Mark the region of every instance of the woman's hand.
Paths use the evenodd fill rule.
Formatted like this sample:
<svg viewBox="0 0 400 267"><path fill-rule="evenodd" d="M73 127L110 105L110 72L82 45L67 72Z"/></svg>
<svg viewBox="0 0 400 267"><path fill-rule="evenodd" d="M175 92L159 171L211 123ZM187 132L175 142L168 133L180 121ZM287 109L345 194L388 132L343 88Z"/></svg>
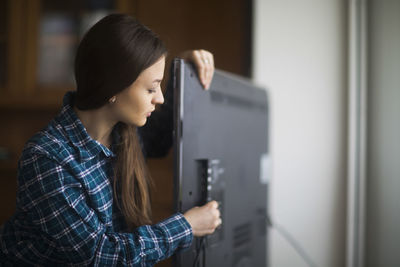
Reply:
<svg viewBox="0 0 400 267"><path fill-rule="evenodd" d="M212 234L219 225L221 225L222 221L220 217L220 212L218 209L218 204L216 201L212 201L200 207L195 207L187 211L184 216L191 226L193 231L193 236L203 236L208 234Z"/></svg>
<svg viewBox="0 0 400 267"><path fill-rule="evenodd" d="M200 49L201 50L189 50L182 53L179 57L186 60L194 63L198 72L200 81L205 89L208 90L211 83L214 72L214 59L213 54L208 51Z"/></svg>

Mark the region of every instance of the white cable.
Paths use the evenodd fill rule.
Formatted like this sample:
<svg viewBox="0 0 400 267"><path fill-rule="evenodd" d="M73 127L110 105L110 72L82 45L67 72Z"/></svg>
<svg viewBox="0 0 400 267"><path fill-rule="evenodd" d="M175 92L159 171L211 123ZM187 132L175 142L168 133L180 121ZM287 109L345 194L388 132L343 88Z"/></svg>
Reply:
<svg viewBox="0 0 400 267"><path fill-rule="evenodd" d="M281 226L277 224L274 221L274 223L269 219L267 219L267 222L268 226L274 229L280 234L284 237L284 238L295 250L300 256L307 264L310 267L318 267L314 262L308 255L300 244L294 239L292 235Z"/></svg>

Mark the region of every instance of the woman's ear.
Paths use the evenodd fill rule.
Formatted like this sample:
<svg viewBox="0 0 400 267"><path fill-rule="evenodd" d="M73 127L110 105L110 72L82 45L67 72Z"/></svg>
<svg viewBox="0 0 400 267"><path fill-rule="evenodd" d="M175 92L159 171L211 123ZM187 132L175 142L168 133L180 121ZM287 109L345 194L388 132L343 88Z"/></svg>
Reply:
<svg viewBox="0 0 400 267"><path fill-rule="evenodd" d="M116 99L116 96L111 97L109 100L110 105L111 104L115 103Z"/></svg>

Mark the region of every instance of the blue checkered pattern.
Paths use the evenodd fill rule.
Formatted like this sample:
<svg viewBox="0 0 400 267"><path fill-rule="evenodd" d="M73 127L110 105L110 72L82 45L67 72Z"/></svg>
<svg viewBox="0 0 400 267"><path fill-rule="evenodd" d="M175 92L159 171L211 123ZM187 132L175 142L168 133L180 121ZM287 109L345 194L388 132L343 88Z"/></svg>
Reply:
<svg viewBox="0 0 400 267"><path fill-rule="evenodd" d="M89 265L100 266L152 266L157 262L170 256L178 250L189 247L193 239L192 230L182 214L178 213L157 224L138 227L134 232L128 232L121 213L113 200L113 164L116 155L109 149L90 137L71 107L74 93L68 93L64 98L64 105L59 115L43 130L37 134L26 144L19 163L17 203L17 212L4 226L0 233L0 259L16 265L40 266L71 265L85 266Z"/></svg>

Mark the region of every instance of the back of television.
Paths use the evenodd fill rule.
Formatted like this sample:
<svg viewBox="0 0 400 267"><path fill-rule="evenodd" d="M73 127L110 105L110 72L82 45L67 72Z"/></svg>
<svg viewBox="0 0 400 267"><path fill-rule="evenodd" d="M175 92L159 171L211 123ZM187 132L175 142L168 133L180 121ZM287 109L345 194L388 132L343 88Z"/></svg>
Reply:
<svg viewBox="0 0 400 267"><path fill-rule="evenodd" d="M223 224L212 235L195 239L190 249L175 256L174 265L180 266L267 266L267 204L269 155L268 150L268 100L265 90L257 87L244 78L217 70L209 91L203 91L192 66L176 58L174 63L175 73L175 89L174 180L175 211L184 212L194 206L199 206L211 200L218 200Z"/></svg>

